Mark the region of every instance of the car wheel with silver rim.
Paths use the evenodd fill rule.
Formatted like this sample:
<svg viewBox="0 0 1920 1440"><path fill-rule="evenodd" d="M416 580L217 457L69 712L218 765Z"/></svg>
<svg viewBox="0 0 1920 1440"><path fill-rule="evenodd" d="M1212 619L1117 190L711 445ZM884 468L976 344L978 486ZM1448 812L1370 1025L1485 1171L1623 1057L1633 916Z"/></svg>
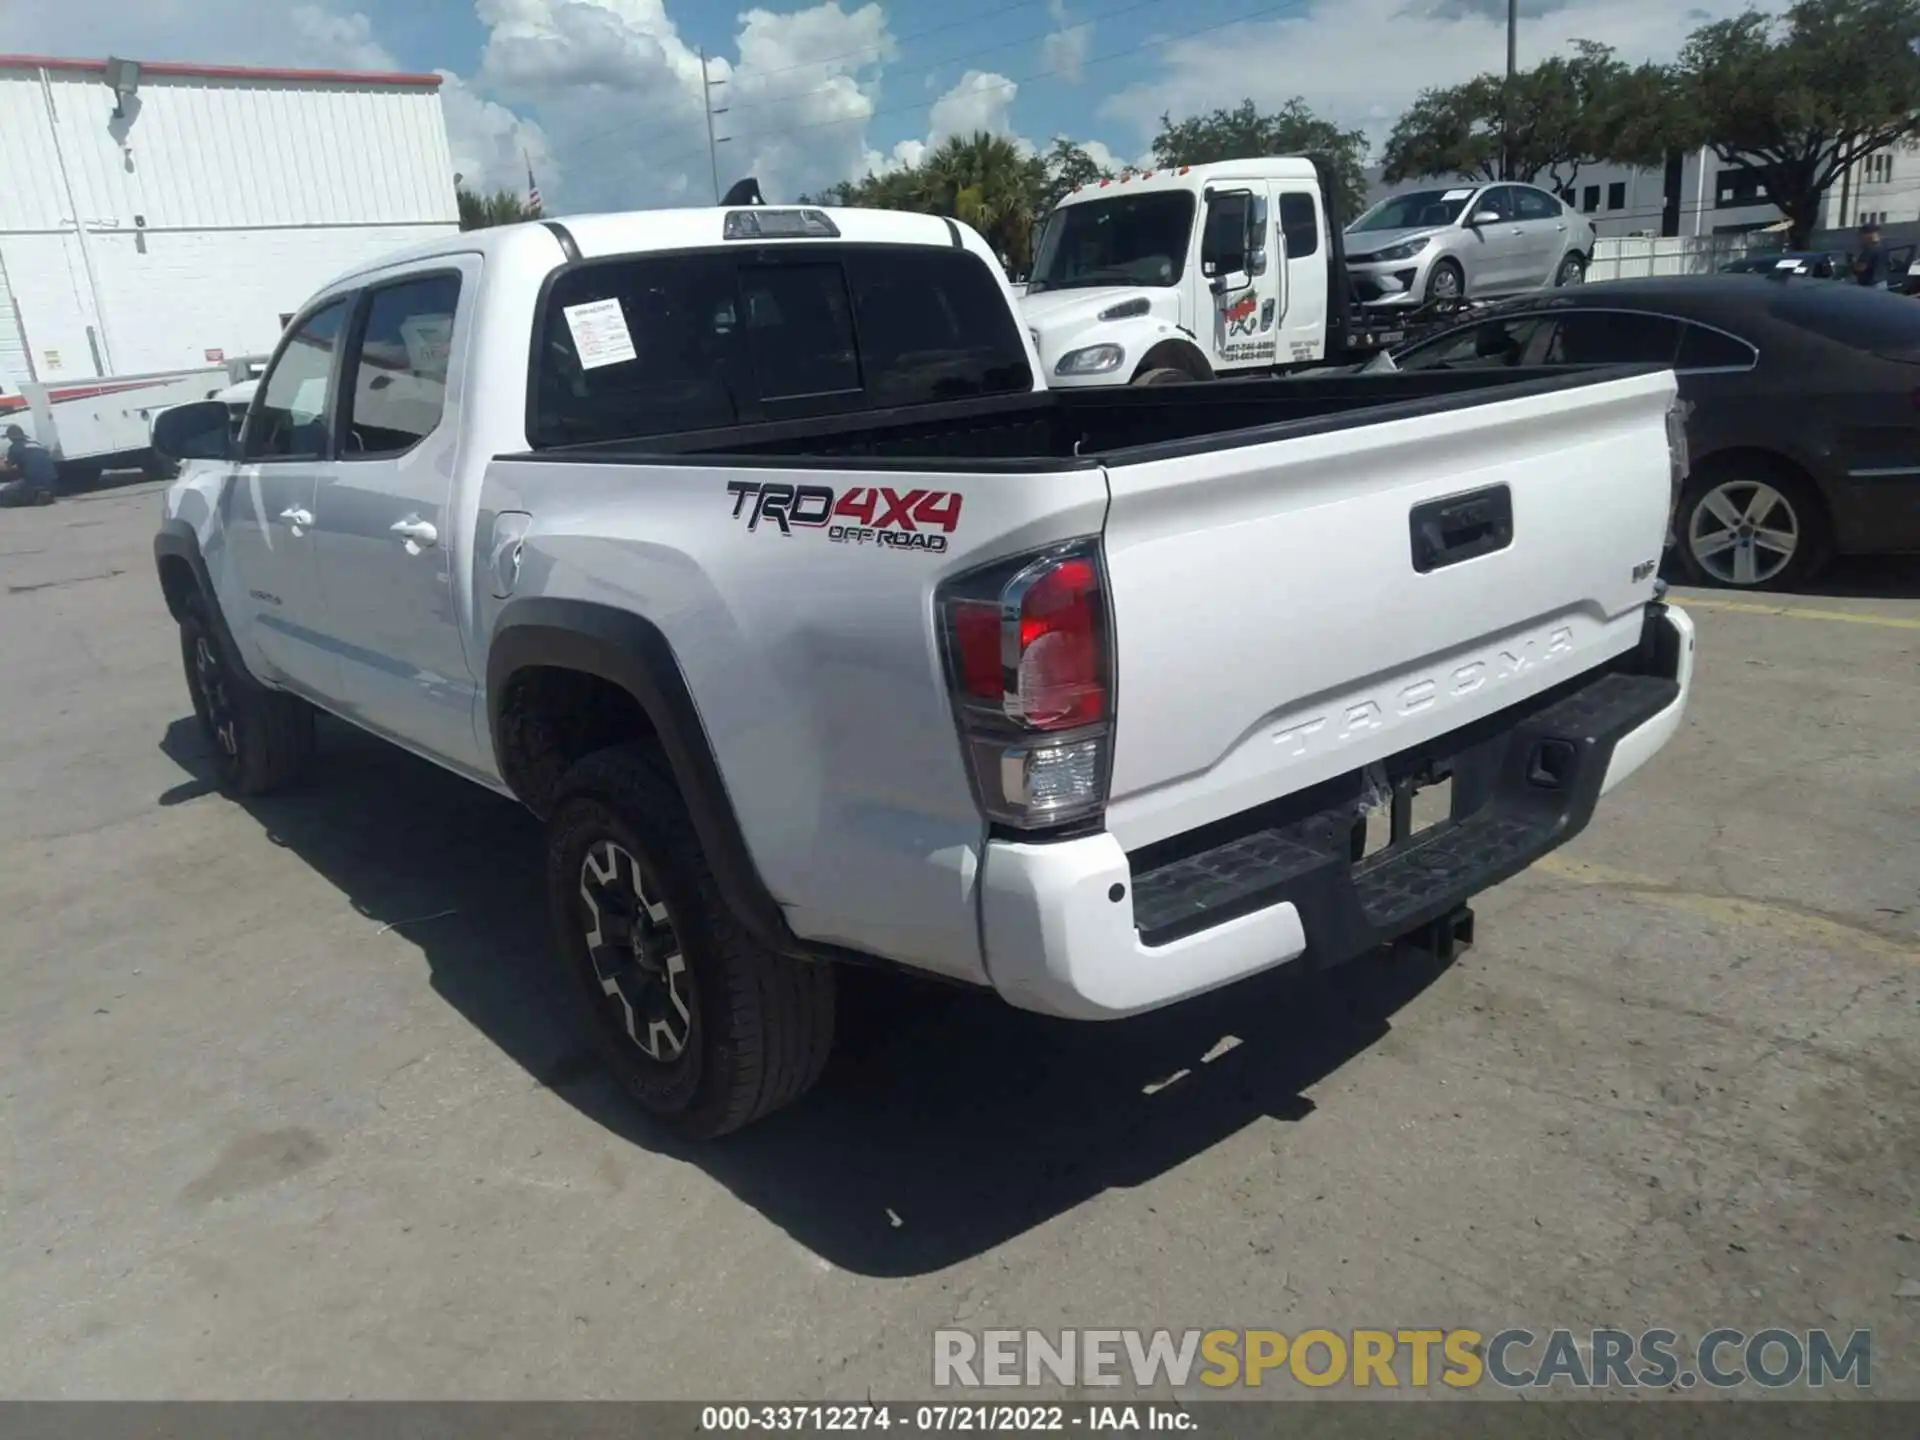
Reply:
<svg viewBox="0 0 1920 1440"><path fill-rule="evenodd" d="M586 1006L596 1045L616 1079L641 1108L690 1137L708 1138L729 1132L800 1097L820 1075L831 1049L836 1014L832 965L778 953L755 941L724 902L684 799L657 744L640 741L596 752L577 762L558 784L548 823L548 897L556 944Z"/></svg>
<svg viewBox="0 0 1920 1440"><path fill-rule="evenodd" d="M1586 265L1584 260L1578 252L1569 252L1561 261L1555 274L1554 285L1559 288L1583 283Z"/></svg>
<svg viewBox="0 0 1920 1440"><path fill-rule="evenodd" d="M1691 479L1681 500L1678 530L1680 563L1688 578L1698 583L1757 590L1792 588L1809 580L1823 562L1827 547L1825 509L1812 485L1784 465L1757 458L1710 463Z"/></svg>
<svg viewBox="0 0 1920 1440"><path fill-rule="evenodd" d="M1454 301L1463 298L1465 291L1464 273L1456 261L1444 257L1435 261L1427 280L1425 290L1425 300L1429 302L1440 301Z"/></svg>

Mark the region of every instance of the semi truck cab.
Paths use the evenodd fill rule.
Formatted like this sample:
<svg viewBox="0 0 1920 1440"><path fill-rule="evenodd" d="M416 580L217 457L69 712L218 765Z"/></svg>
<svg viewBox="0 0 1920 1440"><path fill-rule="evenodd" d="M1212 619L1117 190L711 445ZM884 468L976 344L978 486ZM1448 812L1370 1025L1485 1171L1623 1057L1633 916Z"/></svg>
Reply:
<svg viewBox="0 0 1920 1440"><path fill-rule="evenodd" d="M1321 363L1345 348L1349 308L1341 234L1326 166L1313 157L1294 155L1176 167L1083 186L1062 200L1045 221L1021 306L1049 386L1059 388L1211 379Z"/></svg>

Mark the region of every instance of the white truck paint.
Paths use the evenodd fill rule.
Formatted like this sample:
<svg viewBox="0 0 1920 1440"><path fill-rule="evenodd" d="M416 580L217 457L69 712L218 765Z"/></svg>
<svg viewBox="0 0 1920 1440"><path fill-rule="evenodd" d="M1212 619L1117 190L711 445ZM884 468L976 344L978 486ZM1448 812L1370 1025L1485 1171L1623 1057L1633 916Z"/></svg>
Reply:
<svg viewBox="0 0 1920 1440"><path fill-rule="evenodd" d="M611 1063L646 1108L697 1134L731 1129L806 1089L831 1039L831 961L878 959L996 990L1016 1005L1085 1019L1134 1014L1290 961L1325 965L1410 932L1452 935L1465 901L1579 830L1600 795L1652 755L1678 725L1691 676L1693 628L1654 580L1678 462L1671 373L1350 376L1117 391L1051 391L995 257L972 231L935 218L880 212L715 209L590 217L465 234L339 278L305 307L260 385L234 452L219 404L171 411L155 439L196 467L169 491L155 553L221 779L242 792L289 779L310 752L315 705L528 805L547 821L555 923ZM1451 782L1452 817L1416 833L1402 812L1420 784ZM1362 861L1366 809L1386 791L1394 844Z"/></svg>

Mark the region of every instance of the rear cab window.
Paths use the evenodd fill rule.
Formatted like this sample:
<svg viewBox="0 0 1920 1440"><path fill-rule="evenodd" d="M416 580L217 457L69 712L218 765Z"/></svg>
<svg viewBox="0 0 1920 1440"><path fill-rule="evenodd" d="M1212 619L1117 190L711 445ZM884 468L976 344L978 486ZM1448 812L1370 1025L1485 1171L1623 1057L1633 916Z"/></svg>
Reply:
<svg viewBox="0 0 1920 1440"><path fill-rule="evenodd" d="M536 319L527 433L534 448L616 441L753 423L1030 391L1034 381L1021 334L997 275L969 251L932 246L812 245L655 254L581 262L555 273Z"/></svg>

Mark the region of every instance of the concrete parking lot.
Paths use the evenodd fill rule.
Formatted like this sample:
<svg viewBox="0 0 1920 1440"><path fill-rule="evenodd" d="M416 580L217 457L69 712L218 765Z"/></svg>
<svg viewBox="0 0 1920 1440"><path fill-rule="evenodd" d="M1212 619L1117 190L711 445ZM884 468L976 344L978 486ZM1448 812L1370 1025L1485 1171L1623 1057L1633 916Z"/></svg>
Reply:
<svg viewBox="0 0 1920 1440"><path fill-rule="evenodd" d="M1274 975L1162 1015L1100 1028L1043 1021L982 997L861 978L829 1078L806 1104L710 1149L677 1148L634 1118L599 1079L547 954L535 825L513 807L393 750L330 727L320 776L295 792L240 806L212 793L149 558L158 489L137 485L0 516L0 1320L0 1394L23 1396L925 1398L935 1327L1469 1326L1873 1329L1876 1392L1920 1398L1920 580L1913 566L1854 567L1819 596L1701 600L1698 693L1683 734L1569 847L1479 902L1478 944L1446 968L1406 955L1363 960L1317 986Z"/></svg>

